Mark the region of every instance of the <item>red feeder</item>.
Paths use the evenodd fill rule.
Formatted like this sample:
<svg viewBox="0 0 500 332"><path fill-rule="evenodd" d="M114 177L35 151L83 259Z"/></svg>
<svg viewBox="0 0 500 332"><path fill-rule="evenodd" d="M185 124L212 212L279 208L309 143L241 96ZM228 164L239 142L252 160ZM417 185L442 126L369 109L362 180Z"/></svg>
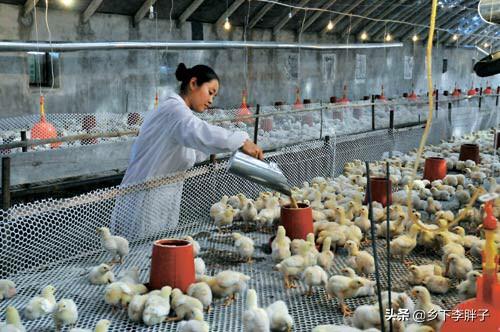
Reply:
<svg viewBox="0 0 500 332"><path fill-rule="evenodd" d="M492 94L492 90L491 86L487 86L485 89L484 91L483 89L483 94L487 95L491 95Z"/></svg>
<svg viewBox="0 0 500 332"><path fill-rule="evenodd" d="M193 248L192 244L188 241L184 240L170 239L163 239L154 242L152 254L149 287L151 289L160 289L167 285L173 288L178 288L185 293L190 285L195 282L195 272Z"/></svg>
<svg viewBox="0 0 500 332"><path fill-rule="evenodd" d="M381 93L378 98L378 99L382 101L386 101L387 100L384 94L384 87L382 84L381 89Z"/></svg>
<svg viewBox="0 0 500 332"><path fill-rule="evenodd" d="M467 95L470 96L475 96L477 93L476 89L472 87L468 90Z"/></svg>
<svg viewBox="0 0 500 332"><path fill-rule="evenodd" d="M293 108L297 110L299 109L303 109L304 107L304 106L301 101L300 96L300 90L298 87L296 90L296 95L294 104Z"/></svg>
<svg viewBox="0 0 500 332"><path fill-rule="evenodd" d="M457 305L451 312L475 312L475 319L466 319L462 316L458 314L458 319L451 317L445 320L441 330L443 332L458 332L481 331L487 332L492 331L498 331L500 328L500 283L497 275L499 258L497 254L497 247L494 239L497 226L497 220L493 214L493 209L492 204L494 199L494 195L485 205L486 216L483 222L483 228L485 232L486 241L483 252L483 275L478 278L476 286L477 292L476 298L470 299Z"/></svg>
<svg viewBox="0 0 500 332"><path fill-rule="evenodd" d="M312 209L306 204L302 203L298 203L298 208L293 208L288 205L281 208L281 215L280 222L286 230L286 234L291 240L296 239L302 239L306 240L308 234L314 232L313 225Z"/></svg>
<svg viewBox="0 0 500 332"><path fill-rule="evenodd" d="M452 93L451 95L454 97L460 97L461 93L460 90L455 87L455 88Z"/></svg>
<svg viewBox="0 0 500 332"><path fill-rule="evenodd" d="M476 164L479 164L480 160L479 151L479 146L476 144L462 144L460 148L459 160L462 161L471 160L475 161Z"/></svg>
<svg viewBox="0 0 500 332"><path fill-rule="evenodd" d="M417 100L417 96L413 90L412 91L410 95L409 94L407 98L412 101L416 101Z"/></svg>
<svg viewBox="0 0 500 332"><path fill-rule="evenodd" d="M370 178L370 183L371 195L372 201L376 201L380 203L385 207L388 203L392 205L392 182L386 178L378 177ZM387 197L387 182L389 181L389 197ZM368 197L369 196L365 195L365 204L368 204Z"/></svg>
<svg viewBox="0 0 500 332"><path fill-rule="evenodd" d="M157 91L155 95L154 110L157 110L159 105L159 96Z"/></svg>
<svg viewBox="0 0 500 332"><path fill-rule="evenodd" d="M346 104L350 102L350 101L347 97L347 87L348 86L344 85L343 90L343 95L341 99L338 101L341 103Z"/></svg>
<svg viewBox="0 0 500 332"><path fill-rule="evenodd" d="M238 121L244 122L249 124L254 122L254 118L243 118L245 117L253 115L252 114L247 105L246 101L247 95L246 90L243 90L242 97L242 103L238 111L237 116Z"/></svg>
<svg viewBox="0 0 500 332"><path fill-rule="evenodd" d="M40 95L40 121L35 124L31 130L31 139L38 140L57 138L57 131L55 127L51 123L46 121L44 106L44 97ZM62 143L62 142L50 143L51 148L58 148Z"/></svg>
<svg viewBox="0 0 500 332"><path fill-rule="evenodd" d="M445 158L433 157L429 157L431 158L426 158L425 162L424 171L424 179L431 181L442 179L446 176L447 172L447 167Z"/></svg>

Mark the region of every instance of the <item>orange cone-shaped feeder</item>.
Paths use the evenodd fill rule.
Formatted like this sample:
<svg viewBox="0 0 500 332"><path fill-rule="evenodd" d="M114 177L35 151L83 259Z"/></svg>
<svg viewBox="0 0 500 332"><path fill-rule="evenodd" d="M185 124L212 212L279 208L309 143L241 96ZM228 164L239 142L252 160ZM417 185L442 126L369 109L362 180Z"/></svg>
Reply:
<svg viewBox="0 0 500 332"><path fill-rule="evenodd" d="M457 88L457 84L455 82L455 86L453 91L451 95L454 97L460 97L461 93L460 89Z"/></svg>
<svg viewBox="0 0 500 332"><path fill-rule="evenodd" d="M297 110L299 109L303 109L304 108L304 104L303 106L300 96L300 88L297 87L296 90L295 99L294 103L293 108Z"/></svg>
<svg viewBox="0 0 500 332"><path fill-rule="evenodd" d="M306 204L302 203L298 203L298 208L293 208L289 205L281 207L281 214L280 221L281 225L285 228L287 236L292 240L295 239L302 239L306 240L308 234L314 232L313 225L312 209Z"/></svg>
<svg viewBox="0 0 500 332"><path fill-rule="evenodd" d="M52 123L46 121L45 111L44 106L44 98L41 94L40 99L40 121L35 124L31 130L31 139L36 140L41 140L46 139L57 138L57 131L55 127L54 127ZM63 143L59 142L51 143L50 146L54 149L59 147Z"/></svg>
<svg viewBox="0 0 500 332"><path fill-rule="evenodd" d="M237 116L238 120L242 122L244 122L250 124L254 122L254 118L245 118L245 117L253 115L252 114L247 105L247 94L246 90L243 90L242 95L242 102L238 111Z"/></svg>
<svg viewBox="0 0 500 332"><path fill-rule="evenodd" d="M447 175L447 167L445 158L435 157L430 157L425 160L424 173L424 179L431 181L442 179Z"/></svg>
<svg viewBox="0 0 500 332"><path fill-rule="evenodd" d="M476 89L471 85L471 88L468 90L467 95L470 96L475 96L477 93Z"/></svg>
<svg viewBox="0 0 500 332"><path fill-rule="evenodd" d="M446 319L441 330L443 332L459 332L482 331L487 332L500 330L500 283L498 279L498 261L497 246L495 242L495 234L497 226L497 220L494 216L493 211L493 202L497 196L496 194L483 196L479 199L486 200L485 211L486 216L483 222L483 228L485 232L485 244L483 254L483 275L479 277L476 284L477 294L476 298L465 301L455 307L452 312L475 313L475 319L464 319L464 315L457 315L458 319L453 319L453 316Z"/></svg>
<svg viewBox="0 0 500 332"><path fill-rule="evenodd" d="M416 101L418 97L417 96L414 91L413 89L410 94L409 94L407 98L412 101Z"/></svg>
<svg viewBox="0 0 500 332"><path fill-rule="evenodd" d="M491 87L488 83L487 81L487 87L483 90L483 94L487 95L491 95L493 92Z"/></svg>
<svg viewBox="0 0 500 332"><path fill-rule="evenodd" d="M381 93L379 97L378 96L378 100L384 101L388 101L387 100L384 94L384 87L382 84L381 89Z"/></svg>
<svg viewBox="0 0 500 332"><path fill-rule="evenodd" d="M195 282L195 270L193 248L192 244L188 241L175 239L163 239L154 242L152 254L150 276L149 289L159 289L167 285L173 288L179 288L185 294L190 285Z"/></svg>
<svg viewBox="0 0 500 332"><path fill-rule="evenodd" d="M155 95L154 110L156 111L158 109L159 103L159 96L157 91Z"/></svg>
<svg viewBox="0 0 500 332"><path fill-rule="evenodd" d="M345 104L349 103L350 101L347 97L347 85L344 85L343 90L343 94L342 98L340 98L339 102Z"/></svg>

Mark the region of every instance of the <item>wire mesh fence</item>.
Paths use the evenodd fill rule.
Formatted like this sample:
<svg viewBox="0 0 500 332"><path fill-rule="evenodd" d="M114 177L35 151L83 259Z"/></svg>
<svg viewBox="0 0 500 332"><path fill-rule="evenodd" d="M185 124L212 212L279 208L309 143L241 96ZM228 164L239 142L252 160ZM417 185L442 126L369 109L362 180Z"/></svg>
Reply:
<svg viewBox="0 0 500 332"><path fill-rule="evenodd" d="M249 197L254 197L265 188L227 173L227 161L222 160L213 164L196 167L186 172L124 187L108 188L68 199L39 201L35 203L17 205L0 214L0 277L12 278L19 286L19 295L12 300L0 302L0 311L4 311L6 305L14 305L20 309L47 284L53 284L58 289L57 298L68 297L74 299L82 314L77 326L92 327L99 319L106 318L114 321L110 331L141 330L142 326L129 322L124 312L113 313L102 297L104 286L90 286L84 275L85 269L111 259L101 248L96 228L105 226L132 239L131 252L124 263L115 272L137 265L140 269L142 282L148 281L149 260L153 239L194 235L202 247L202 256L207 264L209 275L231 267L252 276L249 287L257 289L262 307L280 299L287 303L296 321L296 331L309 331L318 324L343 323L335 302L326 300L322 289L312 298L302 297L303 287L287 292L283 287L281 275L272 270L272 262L260 247L267 243L270 235L253 232L248 234L257 244L256 261L254 265L241 264L236 257L230 236L218 234L209 218L209 207L222 196L243 193ZM328 105L320 105L323 109L312 116L328 129L307 138L331 135L328 139L316 140L281 148L266 155L266 160L276 162L292 185L299 185L317 176L330 177L338 175L346 162L353 159L378 160L386 154L396 151L405 152L417 147L423 130L422 126L389 130L379 130L353 135L336 135L335 125L339 111ZM206 316L214 331L240 331L244 302L240 300L230 307L215 305L215 310ZM436 144L455 129L444 111L435 118L428 143ZM398 262L392 262L394 290L407 289L407 270ZM274 109L262 111L267 117L272 114L273 124L286 126L292 115L305 122L307 113L283 114ZM49 317L25 323L29 331L51 330L53 325ZM438 298L448 309L459 301L455 290ZM417 263L428 263L440 258L415 252L410 258ZM149 329L153 331L175 331L175 323L165 323ZM345 256L339 254L332 272L337 273L346 265ZM347 300L352 307L374 301L374 297ZM385 265L384 244L379 242L381 265ZM343 119L348 119L355 109L342 108ZM332 127L328 127L325 118L331 115ZM480 122L479 127L492 125L485 120ZM492 119L495 108L484 115ZM482 111L469 111L475 118ZM238 126L231 121L227 126ZM382 270L382 281L386 273Z"/></svg>

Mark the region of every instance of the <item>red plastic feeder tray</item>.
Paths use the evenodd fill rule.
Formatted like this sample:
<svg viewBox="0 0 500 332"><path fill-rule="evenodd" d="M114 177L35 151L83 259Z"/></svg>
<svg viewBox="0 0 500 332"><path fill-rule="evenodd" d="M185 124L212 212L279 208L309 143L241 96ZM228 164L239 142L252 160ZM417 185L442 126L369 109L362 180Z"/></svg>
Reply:
<svg viewBox="0 0 500 332"><path fill-rule="evenodd" d="M308 234L314 232L313 223L312 208L306 204L302 203L298 203L298 208L293 208L288 205L281 208L280 224L286 229L286 234L291 240L296 239L302 239L306 240Z"/></svg>
<svg viewBox="0 0 500 332"><path fill-rule="evenodd" d="M380 203L385 207L388 203L392 205L392 182L386 178L378 177L370 178L370 183L371 195L372 201L376 201ZM365 200L364 204L368 204L368 195L365 195ZM387 195L387 182L389 181L389 195Z"/></svg>
<svg viewBox="0 0 500 332"><path fill-rule="evenodd" d="M424 179L431 181L442 179L447 175L447 167L445 158L435 157L430 157L425 160L424 173Z"/></svg>

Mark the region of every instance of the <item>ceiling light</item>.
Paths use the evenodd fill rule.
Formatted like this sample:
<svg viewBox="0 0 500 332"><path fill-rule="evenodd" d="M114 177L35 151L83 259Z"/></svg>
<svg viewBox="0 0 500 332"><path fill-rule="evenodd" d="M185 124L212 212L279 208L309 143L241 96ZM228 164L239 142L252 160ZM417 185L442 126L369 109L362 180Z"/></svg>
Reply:
<svg viewBox="0 0 500 332"><path fill-rule="evenodd" d="M419 38L418 37L416 34L414 36L413 34L412 40L413 42L417 42Z"/></svg>
<svg viewBox="0 0 500 332"><path fill-rule="evenodd" d="M486 42L482 45L486 48L490 47L488 46L490 45Z"/></svg>
<svg viewBox="0 0 500 332"><path fill-rule="evenodd" d="M73 4L73 0L61 0L62 4L67 7L71 6Z"/></svg>
<svg viewBox="0 0 500 332"><path fill-rule="evenodd" d="M453 38L454 41L457 41L459 37L458 36L457 34L454 34L452 38Z"/></svg>
<svg viewBox="0 0 500 332"><path fill-rule="evenodd" d="M362 32L361 36L360 37L362 41L363 39L363 41L368 39L368 36L366 32Z"/></svg>
<svg viewBox="0 0 500 332"><path fill-rule="evenodd" d="M327 30L331 30L335 27L334 26L331 20L330 19L327 25Z"/></svg>
<svg viewBox="0 0 500 332"><path fill-rule="evenodd" d="M149 19L154 19L154 7L152 6L150 6L149 11Z"/></svg>
<svg viewBox="0 0 500 332"><path fill-rule="evenodd" d="M388 33L387 35L386 33L385 40L386 41L388 42L392 40L392 36Z"/></svg>
<svg viewBox="0 0 500 332"><path fill-rule="evenodd" d="M230 24L229 20L227 16L224 24L224 29L226 30L230 30L231 28L231 22Z"/></svg>

